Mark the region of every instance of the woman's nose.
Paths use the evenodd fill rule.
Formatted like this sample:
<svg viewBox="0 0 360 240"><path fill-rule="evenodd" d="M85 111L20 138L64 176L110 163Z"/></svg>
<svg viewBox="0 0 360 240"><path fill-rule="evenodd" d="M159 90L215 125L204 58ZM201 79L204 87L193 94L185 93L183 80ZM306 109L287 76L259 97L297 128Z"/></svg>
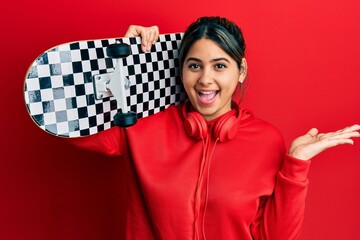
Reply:
<svg viewBox="0 0 360 240"><path fill-rule="evenodd" d="M206 85L209 84L211 84L214 80L213 74L211 73L211 69L204 68L202 72L201 70L201 74L200 74L198 79L198 83Z"/></svg>

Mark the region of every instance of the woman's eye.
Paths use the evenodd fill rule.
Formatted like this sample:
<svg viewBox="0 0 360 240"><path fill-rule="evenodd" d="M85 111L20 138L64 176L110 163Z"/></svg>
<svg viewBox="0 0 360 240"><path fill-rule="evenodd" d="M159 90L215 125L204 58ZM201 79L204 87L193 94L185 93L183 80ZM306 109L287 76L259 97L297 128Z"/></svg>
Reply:
<svg viewBox="0 0 360 240"><path fill-rule="evenodd" d="M188 68L189 67L191 69L199 69L200 67L200 65L198 64L189 64Z"/></svg>
<svg viewBox="0 0 360 240"><path fill-rule="evenodd" d="M215 66L217 69L221 69L226 68L226 65L222 64L218 63L220 64L216 64Z"/></svg>

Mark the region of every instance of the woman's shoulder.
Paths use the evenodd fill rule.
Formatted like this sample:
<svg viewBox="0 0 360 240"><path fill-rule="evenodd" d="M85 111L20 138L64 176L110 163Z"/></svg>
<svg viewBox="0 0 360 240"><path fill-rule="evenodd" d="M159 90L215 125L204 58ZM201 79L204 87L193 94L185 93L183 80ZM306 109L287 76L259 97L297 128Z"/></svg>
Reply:
<svg viewBox="0 0 360 240"><path fill-rule="evenodd" d="M138 120L138 122L132 127L131 128L141 129L152 128L158 128L159 131L161 127L162 129L166 126L171 125L175 125L182 120L181 119L181 118L178 106L170 105L165 109L153 114L149 116L144 117Z"/></svg>
<svg viewBox="0 0 360 240"><path fill-rule="evenodd" d="M242 117L241 118L239 122L239 128L244 131L257 135L261 136L261 139L265 139L269 138L275 140L273 139L277 139L282 142L283 140L283 136L279 128L269 122L268 121L261 118L256 117L252 111L248 109L242 109L241 112Z"/></svg>
<svg viewBox="0 0 360 240"><path fill-rule="evenodd" d="M179 113L178 108L179 107L174 105L170 105L164 109L158 110L159 111L149 116L139 119L139 122L147 122L156 121L163 118L169 118L178 117Z"/></svg>

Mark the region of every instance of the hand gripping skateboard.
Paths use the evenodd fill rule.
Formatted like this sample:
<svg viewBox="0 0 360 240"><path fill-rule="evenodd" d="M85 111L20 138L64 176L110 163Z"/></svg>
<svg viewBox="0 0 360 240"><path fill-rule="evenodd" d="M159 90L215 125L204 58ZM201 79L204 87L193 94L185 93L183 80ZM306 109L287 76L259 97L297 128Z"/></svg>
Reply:
<svg viewBox="0 0 360 240"><path fill-rule="evenodd" d="M120 38L84 41L66 43L50 49L41 54L31 65L26 75L24 87L24 97L28 112L35 124L47 132L56 136L67 137L78 137L92 135L115 126L128 127L136 123L137 118L149 116L163 110L171 104L178 104L184 100L185 96L179 76L178 61L178 48L182 37L182 33L160 35L150 53L142 53L141 48L141 38Z"/></svg>

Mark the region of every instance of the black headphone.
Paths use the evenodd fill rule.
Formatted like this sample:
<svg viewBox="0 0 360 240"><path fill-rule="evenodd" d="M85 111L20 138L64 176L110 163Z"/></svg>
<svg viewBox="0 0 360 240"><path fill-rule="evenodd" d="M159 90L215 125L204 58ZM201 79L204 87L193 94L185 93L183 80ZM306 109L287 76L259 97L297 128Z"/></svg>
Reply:
<svg viewBox="0 0 360 240"><path fill-rule="evenodd" d="M233 104L233 108L232 112L236 112L236 114L230 113L226 113L217 121L213 130L212 135L214 139L219 139L220 142L225 142L234 138L237 132L239 124L240 114L237 104ZM206 138L208 134L208 129L206 121L201 114L195 111L191 112L187 112L187 109L190 102L188 100L182 107L182 112L185 119L184 124L185 131L188 136L192 137L197 140L200 140Z"/></svg>

